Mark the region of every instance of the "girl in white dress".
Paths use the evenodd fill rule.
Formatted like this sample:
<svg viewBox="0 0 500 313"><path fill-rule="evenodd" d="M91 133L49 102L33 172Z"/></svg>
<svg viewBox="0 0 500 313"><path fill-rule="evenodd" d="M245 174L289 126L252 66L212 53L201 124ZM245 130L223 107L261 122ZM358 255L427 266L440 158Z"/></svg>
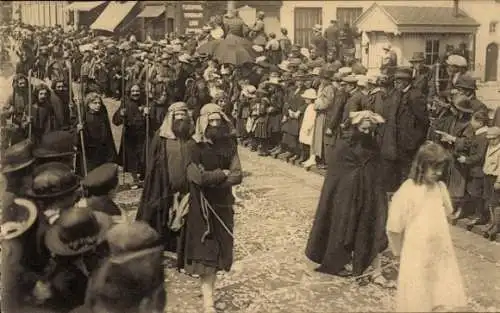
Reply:
<svg viewBox="0 0 500 313"><path fill-rule="evenodd" d="M466 306L467 302L462 279L451 239L447 218L453 211L449 194L446 186L440 179L444 168L450 157L443 147L434 143L426 143L419 150L413 162L409 177L394 195L390 204L387 225L387 232L389 243L394 255L400 256L400 264L396 302L396 311L401 312L426 312L462 308Z"/></svg>

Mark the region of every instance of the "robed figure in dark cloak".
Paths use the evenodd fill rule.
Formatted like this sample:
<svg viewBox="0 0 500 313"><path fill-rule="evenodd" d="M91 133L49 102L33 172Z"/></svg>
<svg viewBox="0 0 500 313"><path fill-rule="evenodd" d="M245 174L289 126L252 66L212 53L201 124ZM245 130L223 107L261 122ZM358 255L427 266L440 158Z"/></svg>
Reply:
<svg viewBox="0 0 500 313"><path fill-rule="evenodd" d="M145 155L146 141L152 137L146 138L146 118L150 118L146 111L149 110L144 99L140 86L134 83L129 90L127 96L124 101L122 106L114 113L112 120L113 124L117 126L124 125L122 133L122 143L120 146L118 164L123 166L125 172L131 173L134 181L133 189L137 188L139 183L145 172ZM150 129L152 131L152 123L149 123ZM148 133L152 135L151 131Z"/></svg>
<svg viewBox="0 0 500 313"><path fill-rule="evenodd" d="M322 189L318 206L306 249L306 256L314 262L320 264L318 271L344 277L352 275L359 276L368 268L379 253L387 248L387 239L385 233L385 225L387 213L387 199L381 182L380 161L378 148L373 135L376 124L384 122L380 116L370 111L351 112L350 126L344 132L342 137L338 140L330 157L328 169ZM352 274L345 266L352 262Z"/></svg>
<svg viewBox="0 0 500 313"><path fill-rule="evenodd" d="M182 102L177 102L170 105L163 123L154 136L151 143L149 153L149 160L144 182L144 187L136 219L146 222L158 232L162 238L165 250L175 252L177 239L185 216L189 190L189 186L186 174L186 170L190 159L190 152L194 143L191 137L194 124L188 114L188 105Z"/></svg>
<svg viewBox="0 0 500 313"><path fill-rule="evenodd" d="M187 169L187 175L189 182L189 210L181 236L181 244L178 258L179 268L183 268L187 273L200 275L205 312L214 312L213 292L217 271L230 271L233 261L233 247L234 239L232 235L234 224L234 216L233 205L235 199L232 192L232 186L240 184L242 180L242 172L237 150L237 144L235 132L229 119L223 112L222 108L216 104L210 103L203 106L196 124L196 129L193 138L196 142L191 151L191 159Z"/></svg>
<svg viewBox="0 0 500 313"><path fill-rule="evenodd" d="M86 96L82 111L82 120L83 124L79 128L83 130L87 167L88 172L106 163L113 163L117 161L117 154L108 114L106 107L103 103L102 99L97 93L91 92ZM81 156L77 162L78 172L84 176ZM82 146L80 142L78 146L80 152Z"/></svg>

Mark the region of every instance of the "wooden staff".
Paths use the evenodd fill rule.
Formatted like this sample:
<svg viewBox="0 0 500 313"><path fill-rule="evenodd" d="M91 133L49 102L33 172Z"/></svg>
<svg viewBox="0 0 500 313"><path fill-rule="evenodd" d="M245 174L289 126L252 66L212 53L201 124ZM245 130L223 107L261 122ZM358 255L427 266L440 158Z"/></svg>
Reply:
<svg viewBox="0 0 500 313"><path fill-rule="evenodd" d="M79 131L81 151L81 156L82 156L81 160L83 171L84 176L86 176L88 172L87 165L86 151L85 146L83 129ZM81 96L81 100L77 102L77 109L76 107L78 122L79 125L83 125L81 106L84 101L84 97L83 86L81 83L81 93L80 91ZM71 90L72 74L72 70L70 61L67 61L69 84L69 98L71 102L72 96L71 98L72 93Z"/></svg>
<svg viewBox="0 0 500 313"><path fill-rule="evenodd" d="M32 82L31 84L32 78L32 70L31 68L28 72L28 138L31 139L32 137Z"/></svg>
<svg viewBox="0 0 500 313"><path fill-rule="evenodd" d="M72 94L73 96L72 89L72 71L71 66L69 66L68 69L68 78L69 82L68 87L68 105L70 109L70 125L72 116L74 116L74 108L73 99ZM77 158L76 153L73 158L73 168L75 172L77 168ZM67 64L69 65L71 65L72 64ZM70 61L67 62L70 63Z"/></svg>
<svg viewBox="0 0 500 313"><path fill-rule="evenodd" d="M126 130L126 114L122 117L123 121L121 143L121 144L120 148L122 153L122 168L123 166L122 175L122 184L125 184L125 170L124 170L126 162L125 140ZM126 56L122 56L121 69L121 100L120 109L125 109L125 75L125 68Z"/></svg>
<svg viewBox="0 0 500 313"><path fill-rule="evenodd" d="M149 130L150 126L149 113L149 69L149 63L146 63L145 68L146 75L145 80L145 84L146 107L147 109L145 115L146 128L145 155L145 163L146 169L148 168L149 158Z"/></svg>

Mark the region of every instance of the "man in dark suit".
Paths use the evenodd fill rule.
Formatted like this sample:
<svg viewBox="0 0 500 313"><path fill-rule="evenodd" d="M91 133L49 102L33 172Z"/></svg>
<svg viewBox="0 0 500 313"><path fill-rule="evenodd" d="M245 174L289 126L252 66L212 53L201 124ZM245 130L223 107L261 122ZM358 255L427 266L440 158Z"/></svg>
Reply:
<svg viewBox="0 0 500 313"><path fill-rule="evenodd" d="M380 130L381 153L386 180L385 192L394 192L399 186L408 176L412 161L415 154L418 149L425 140L429 122L426 100L423 94L412 85L412 70L409 68L398 68L395 73L395 86L388 98L387 104L388 106L385 118L386 122Z"/></svg>
<svg viewBox="0 0 500 313"><path fill-rule="evenodd" d="M413 86L417 89L421 91L423 95L427 98L429 91L429 69L424 65L425 59L423 52L415 52L412 57L409 61L411 65L412 69Z"/></svg>

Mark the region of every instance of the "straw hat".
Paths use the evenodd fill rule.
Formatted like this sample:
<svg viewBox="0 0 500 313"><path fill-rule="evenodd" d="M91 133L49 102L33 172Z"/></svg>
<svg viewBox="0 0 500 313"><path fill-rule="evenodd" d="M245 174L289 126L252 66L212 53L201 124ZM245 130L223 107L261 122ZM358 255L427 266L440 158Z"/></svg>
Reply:
<svg viewBox="0 0 500 313"><path fill-rule="evenodd" d="M17 198L8 206L3 208L2 214L3 218L2 225L0 225L0 238L4 240L12 239L18 237L27 231L35 222L37 217L38 211L34 203L26 199Z"/></svg>
<svg viewBox="0 0 500 313"><path fill-rule="evenodd" d="M454 54L452 55L451 55L447 58L446 63L449 65L460 67L466 67L467 65L467 60L463 57L459 55Z"/></svg>
<svg viewBox="0 0 500 313"><path fill-rule="evenodd" d="M310 89L305 90L303 94L302 93L302 98L307 99L313 100L317 99L317 93L315 89L310 88Z"/></svg>

